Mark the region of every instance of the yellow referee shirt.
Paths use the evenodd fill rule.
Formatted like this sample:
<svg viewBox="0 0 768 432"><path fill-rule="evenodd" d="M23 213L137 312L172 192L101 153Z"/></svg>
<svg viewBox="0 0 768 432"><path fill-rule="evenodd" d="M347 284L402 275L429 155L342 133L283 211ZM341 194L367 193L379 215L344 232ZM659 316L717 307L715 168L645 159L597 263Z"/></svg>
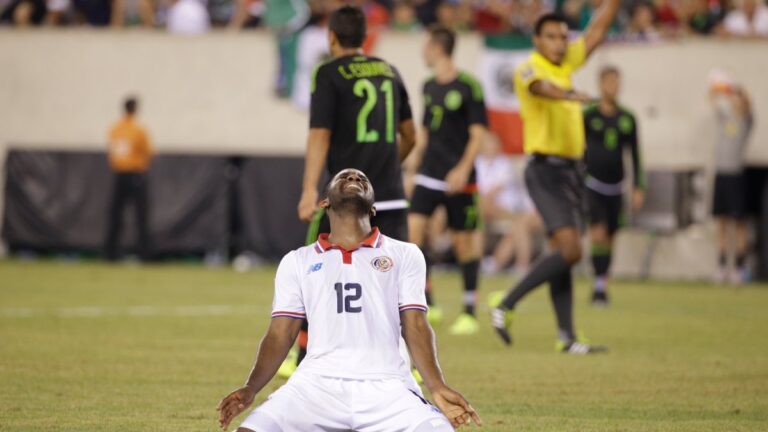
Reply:
<svg viewBox="0 0 768 432"><path fill-rule="evenodd" d="M572 89L571 74L583 65L586 59L585 39L580 38L568 44L566 56L560 65L553 64L538 52L534 51L528 59L517 67L514 74L515 90L520 102L520 110L523 121L524 141L524 149L527 154L538 153L577 159L582 158L585 148L585 139L581 104L575 101L555 100L533 95L528 88L536 80L548 81L566 90Z"/></svg>

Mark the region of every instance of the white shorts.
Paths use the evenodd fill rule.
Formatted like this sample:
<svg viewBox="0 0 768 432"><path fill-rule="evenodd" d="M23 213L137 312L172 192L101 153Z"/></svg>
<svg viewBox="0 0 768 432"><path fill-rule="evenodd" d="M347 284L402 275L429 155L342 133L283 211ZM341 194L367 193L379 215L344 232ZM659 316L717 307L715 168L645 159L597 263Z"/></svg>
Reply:
<svg viewBox="0 0 768 432"><path fill-rule="evenodd" d="M391 432L412 432L418 427L423 431L423 424L429 424L437 430L453 430L449 422L438 409L412 391L399 379L361 380L327 377L297 371L286 384L269 396L268 400L252 411L240 426L255 432L314 432L324 431Z"/></svg>

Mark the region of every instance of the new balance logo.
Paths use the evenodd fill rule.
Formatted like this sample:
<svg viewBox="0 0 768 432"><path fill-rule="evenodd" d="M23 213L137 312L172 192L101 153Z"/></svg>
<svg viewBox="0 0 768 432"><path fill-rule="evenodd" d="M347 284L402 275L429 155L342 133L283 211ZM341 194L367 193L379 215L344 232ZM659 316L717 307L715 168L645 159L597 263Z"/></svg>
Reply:
<svg viewBox="0 0 768 432"><path fill-rule="evenodd" d="M312 265L311 265L308 270L307 274L310 274L314 272L319 271L322 267L322 263L317 263Z"/></svg>

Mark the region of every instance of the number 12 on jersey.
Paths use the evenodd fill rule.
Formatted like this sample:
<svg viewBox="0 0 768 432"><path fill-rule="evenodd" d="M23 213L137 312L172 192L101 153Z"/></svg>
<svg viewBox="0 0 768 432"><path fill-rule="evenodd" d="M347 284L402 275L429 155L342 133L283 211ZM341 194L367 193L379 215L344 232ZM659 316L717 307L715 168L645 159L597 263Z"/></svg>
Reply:
<svg viewBox="0 0 768 432"><path fill-rule="evenodd" d="M350 313L359 313L362 311L362 307L358 305L354 305L351 303L360 300L362 293L362 288L360 284L356 283L345 283L347 284L337 283L333 286L336 292L337 302L337 313L341 314L345 312Z"/></svg>
<svg viewBox="0 0 768 432"><path fill-rule="evenodd" d="M357 127L356 138L358 142L363 143L378 142L380 136L380 132L376 130L368 130L368 118L379 101L379 93L372 81L365 79L360 79L355 82L353 89L355 96L365 98L364 104L360 110L357 117ZM390 143L394 143L394 88L392 80L388 79L382 82L380 89L384 96L386 116L386 142Z"/></svg>

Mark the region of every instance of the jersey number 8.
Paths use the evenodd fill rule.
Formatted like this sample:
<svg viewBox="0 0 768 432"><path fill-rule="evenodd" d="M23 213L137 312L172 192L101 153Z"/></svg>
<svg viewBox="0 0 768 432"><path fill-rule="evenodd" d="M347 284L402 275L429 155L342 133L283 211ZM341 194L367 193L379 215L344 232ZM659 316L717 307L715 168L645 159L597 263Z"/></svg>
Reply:
<svg viewBox="0 0 768 432"><path fill-rule="evenodd" d="M354 85L353 90L355 96L365 98L364 104L360 110L357 117L357 127L356 138L358 142L364 143L379 142L380 132L376 130L368 130L368 118L379 101L378 92L374 84L369 79L358 79ZM386 142L390 143L394 143L394 90L392 80L387 79L381 84L380 89L384 96L386 115Z"/></svg>
<svg viewBox="0 0 768 432"><path fill-rule="evenodd" d="M350 283L344 284L340 283L336 283L334 287L337 298L337 313L341 313L345 312L350 313L359 313L362 311L362 307L358 305L352 305L352 302L360 300L362 293L362 288L360 284L356 283ZM346 291L353 291L353 293L346 293Z"/></svg>

